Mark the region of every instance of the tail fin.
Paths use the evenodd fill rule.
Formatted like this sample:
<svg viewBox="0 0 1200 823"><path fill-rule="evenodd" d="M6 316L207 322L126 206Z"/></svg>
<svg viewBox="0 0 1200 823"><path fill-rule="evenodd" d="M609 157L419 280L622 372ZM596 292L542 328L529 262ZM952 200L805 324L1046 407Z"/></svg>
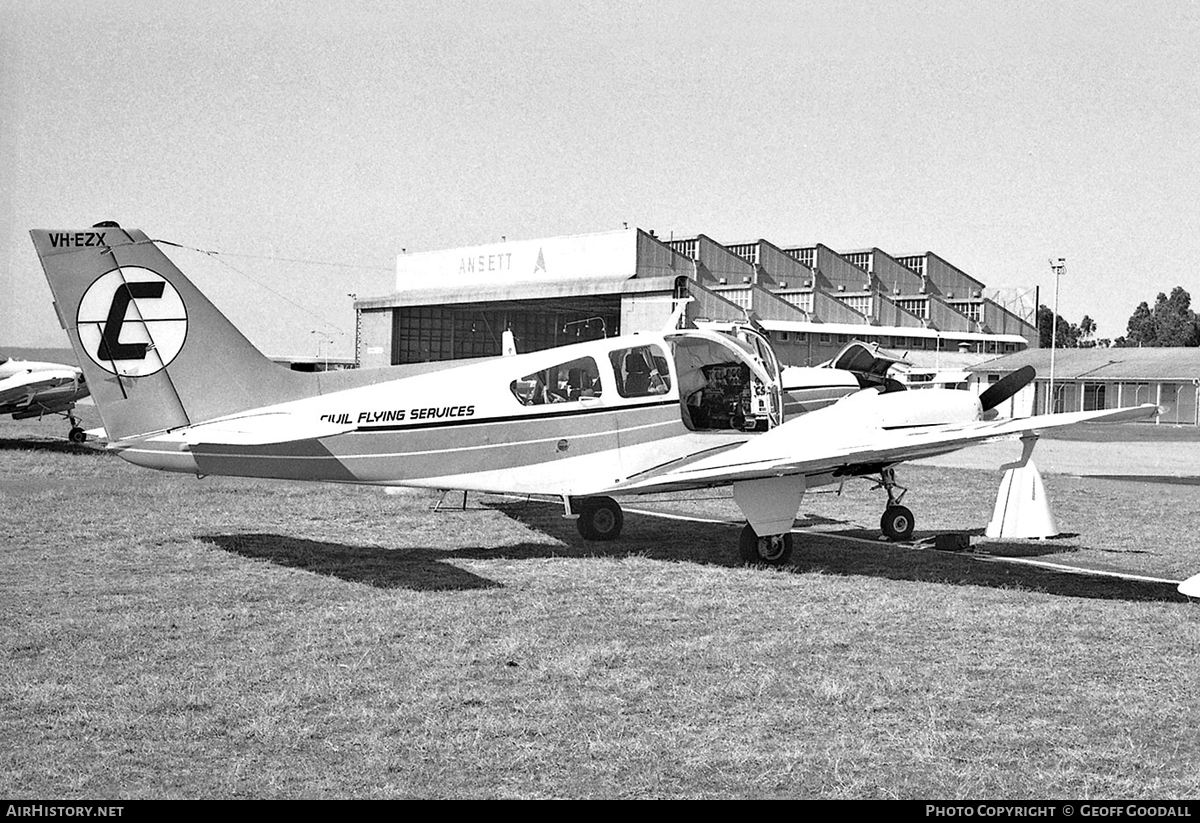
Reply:
<svg viewBox="0 0 1200 823"><path fill-rule="evenodd" d="M102 223L86 231L31 231L31 236L52 291L60 322L67 332L111 440L176 428L249 409L315 394L313 382L268 360L218 311L143 232L125 230L112 223Z"/></svg>

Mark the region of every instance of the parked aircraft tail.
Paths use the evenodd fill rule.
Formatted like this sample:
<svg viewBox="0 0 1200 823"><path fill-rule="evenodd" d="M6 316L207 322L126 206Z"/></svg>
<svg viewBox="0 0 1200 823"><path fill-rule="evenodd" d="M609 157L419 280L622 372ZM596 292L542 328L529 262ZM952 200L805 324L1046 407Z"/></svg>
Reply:
<svg viewBox="0 0 1200 823"><path fill-rule="evenodd" d="M142 231L120 229L115 223L102 223L83 231L32 230L31 236L52 291L61 325L67 331L111 442L136 435L167 430L316 393L313 376L293 372L270 361L255 348Z"/></svg>

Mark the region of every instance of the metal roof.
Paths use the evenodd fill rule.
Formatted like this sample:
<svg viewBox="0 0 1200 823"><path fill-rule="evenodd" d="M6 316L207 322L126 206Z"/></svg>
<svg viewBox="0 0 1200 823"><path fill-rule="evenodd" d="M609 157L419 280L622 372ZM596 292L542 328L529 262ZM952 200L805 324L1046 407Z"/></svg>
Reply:
<svg viewBox="0 0 1200 823"><path fill-rule="evenodd" d="M1141 348L1114 348L1056 349L1054 354L1055 380L1073 380L1077 379L1139 381L1190 381L1200 379L1200 347L1145 347ZM1027 365L1033 366L1041 378L1049 378L1051 349L1028 349L969 367L971 372L1010 372Z"/></svg>
<svg viewBox="0 0 1200 823"><path fill-rule="evenodd" d="M632 278L626 275L614 275L610 277L576 280L513 281L482 285L474 284L417 288L382 296L356 299L354 305L357 310L375 310L399 307L537 300L542 299L595 297L648 292L652 293L671 292L674 286L674 277L656 277Z"/></svg>
<svg viewBox="0 0 1200 823"><path fill-rule="evenodd" d="M761 323L767 330L824 334L841 334L859 336L885 336L963 341L1026 343L1026 337L1014 334L988 334L984 333L916 327L903 327L862 324L816 322L761 319Z"/></svg>

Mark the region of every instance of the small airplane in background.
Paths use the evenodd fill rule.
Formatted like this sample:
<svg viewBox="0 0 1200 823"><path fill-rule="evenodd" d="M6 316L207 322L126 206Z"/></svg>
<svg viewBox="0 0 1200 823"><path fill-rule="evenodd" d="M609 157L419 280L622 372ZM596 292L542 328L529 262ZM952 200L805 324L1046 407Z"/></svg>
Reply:
<svg viewBox="0 0 1200 823"><path fill-rule="evenodd" d="M88 436L72 413L77 402L90 394L83 372L79 368L62 364L0 358L0 414L11 414L14 420L55 415L66 416L71 426L68 436L72 443L83 443Z"/></svg>
<svg viewBox="0 0 1200 823"><path fill-rule="evenodd" d="M585 539L610 540L620 536L624 513L614 497L729 485L746 522L738 544L747 563L787 563L793 548L792 528L806 490L856 477L876 478L887 494L880 530L895 541L910 538L915 521L894 475L897 464L996 439L1020 436L1028 443L1043 429L1095 420L1128 420L1152 416L1157 406L1058 414L1011 420L995 419L995 408L1034 378L1032 368L1017 372L979 394L942 388L908 392L886 372L896 358L856 342L825 367L781 368L767 338L749 324L621 336L463 364L307 373L288 371L267 360L142 232L105 222L83 231L31 231L32 239L108 434L109 448L136 465L174 472L540 495L559 499Z"/></svg>

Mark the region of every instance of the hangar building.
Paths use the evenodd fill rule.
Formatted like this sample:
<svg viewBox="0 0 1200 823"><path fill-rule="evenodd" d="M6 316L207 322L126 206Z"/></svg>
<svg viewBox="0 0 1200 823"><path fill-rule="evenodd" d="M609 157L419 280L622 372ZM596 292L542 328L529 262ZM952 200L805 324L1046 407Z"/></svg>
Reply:
<svg viewBox="0 0 1200 823"><path fill-rule="evenodd" d="M676 299L691 298L685 311L694 323L743 320L750 310L771 336L782 361L791 365L812 365L828 359L852 338L907 352L968 352L980 355L1016 352L1038 344L1031 303L1025 311L1004 305L984 284L931 252L893 256L877 248L837 252L823 245L784 247L762 240L725 246L703 235L665 241L639 228L618 231L507 242L456 249L398 255L395 293L355 301L357 320L356 360L364 367L500 355L504 330L512 330L519 351L531 351L599 337L666 328Z"/></svg>

